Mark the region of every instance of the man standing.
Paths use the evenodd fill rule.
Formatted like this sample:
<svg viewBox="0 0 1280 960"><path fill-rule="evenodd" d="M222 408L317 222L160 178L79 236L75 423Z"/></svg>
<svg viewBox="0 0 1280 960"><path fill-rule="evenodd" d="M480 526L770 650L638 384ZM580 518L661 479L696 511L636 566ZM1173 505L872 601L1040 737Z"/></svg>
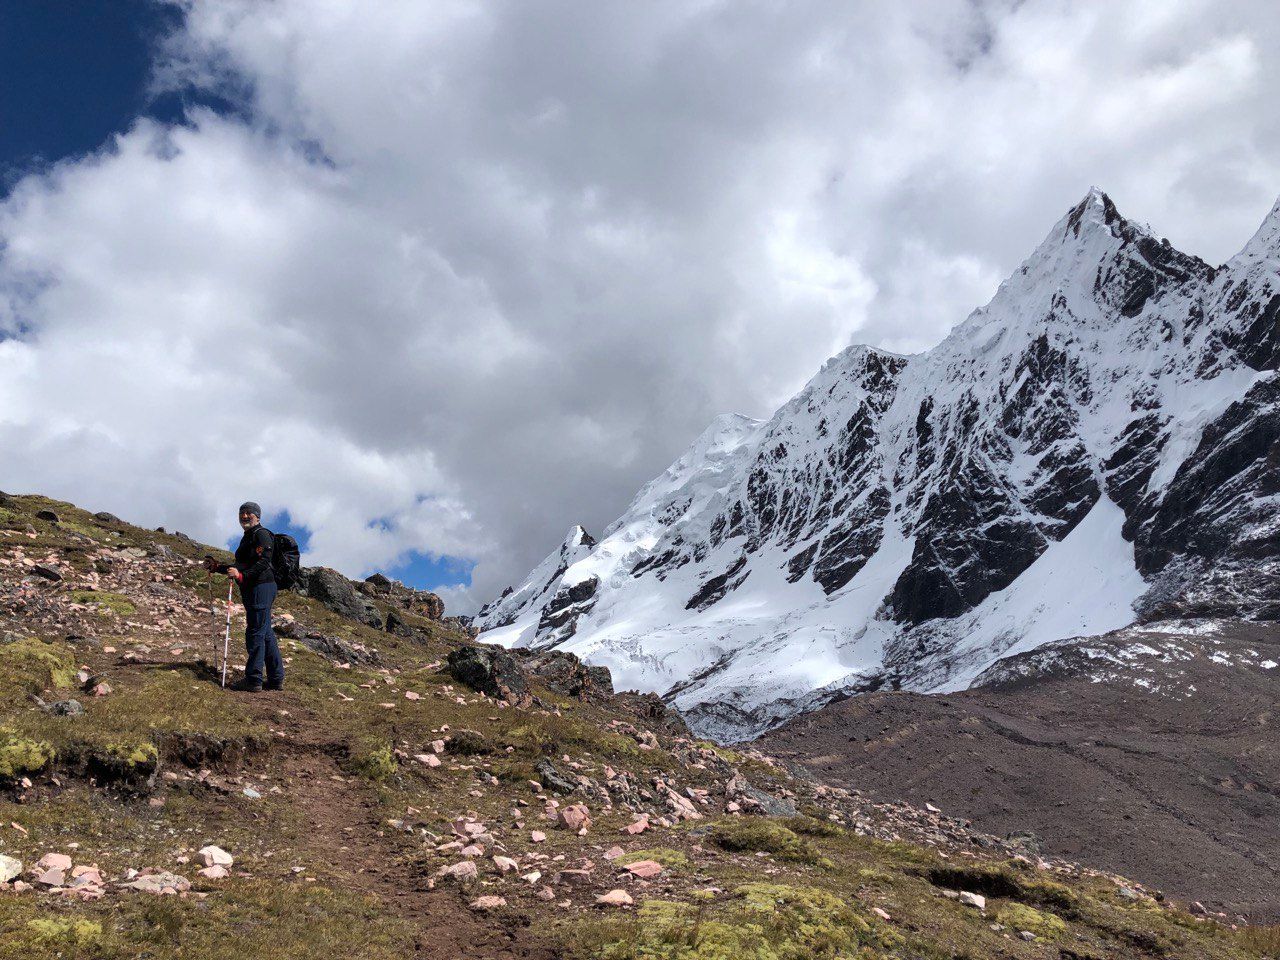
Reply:
<svg viewBox="0 0 1280 960"><path fill-rule="evenodd" d="M232 689L254 693L264 690L279 690L283 688L284 670L277 639L271 627L271 608L277 594L277 586L272 566L273 536L261 523L261 508L256 502L246 502L239 507L239 521L244 533L236 550L234 564L218 564L212 557L205 560L206 567L212 571L225 573L238 583L247 621L245 636L247 659L244 679L232 685Z"/></svg>

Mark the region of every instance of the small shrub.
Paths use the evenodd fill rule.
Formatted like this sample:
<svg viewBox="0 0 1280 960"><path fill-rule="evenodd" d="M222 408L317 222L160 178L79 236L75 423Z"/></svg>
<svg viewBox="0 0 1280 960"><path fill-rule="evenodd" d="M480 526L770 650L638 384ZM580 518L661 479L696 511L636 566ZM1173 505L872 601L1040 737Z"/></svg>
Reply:
<svg viewBox="0 0 1280 960"><path fill-rule="evenodd" d="M481 755L494 753L497 748L482 734L476 731L467 729L461 729L452 733L446 743L446 749L449 753L467 756L472 755Z"/></svg>

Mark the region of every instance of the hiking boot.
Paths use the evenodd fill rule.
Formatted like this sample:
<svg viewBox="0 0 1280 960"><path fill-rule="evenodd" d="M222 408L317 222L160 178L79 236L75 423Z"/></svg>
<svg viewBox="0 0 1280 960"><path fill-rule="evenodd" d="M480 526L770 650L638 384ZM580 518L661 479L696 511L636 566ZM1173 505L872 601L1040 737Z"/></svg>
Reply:
<svg viewBox="0 0 1280 960"><path fill-rule="evenodd" d="M256 693L263 691L263 685L259 682L253 682L243 679L230 685L229 689L239 692Z"/></svg>
<svg viewBox="0 0 1280 960"><path fill-rule="evenodd" d="M283 680L275 681L276 682L268 681L263 685L262 689L266 691L282 691L284 688L284 684Z"/></svg>

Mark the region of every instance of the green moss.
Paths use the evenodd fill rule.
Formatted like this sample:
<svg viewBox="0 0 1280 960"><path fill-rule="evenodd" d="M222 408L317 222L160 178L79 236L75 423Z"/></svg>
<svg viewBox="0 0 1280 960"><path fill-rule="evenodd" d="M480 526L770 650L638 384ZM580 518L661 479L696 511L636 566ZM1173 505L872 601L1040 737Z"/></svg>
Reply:
<svg viewBox="0 0 1280 960"><path fill-rule="evenodd" d="M667 869L677 870L689 868L692 862L682 851L664 847L636 851L625 854L613 862L620 866L647 860L655 861Z"/></svg>
<svg viewBox="0 0 1280 960"><path fill-rule="evenodd" d="M356 894L315 885L296 886L268 880L245 880L219 889L217 896L204 901L174 897L120 896L93 903L51 903L31 897L0 897L0 959L59 957L63 960L212 960L234 954L239 960L345 960L356 955L362 960L393 960L414 954L413 929L389 915L384 905Z"/></svg>
<svg viewBox="0 0 1280 960"><path fill-rule="evenodd" d="M23 737L10 729L0 729L0 779L16 779L22 776L37 774L50 764L55 756L52 745L46 742Z"/></svg>
<svg viewBox="0 0 1280 960"><path fill-rule="evenodd" d="M46 643L36 638L24 638L12 643L0 645L0 699L10 698L16 701L28 694L70 686L75 683L76 669L68 648L61 644Z"/></svg>
<svg viewBox="0 0 1280 960"><path fill-rule="evenodd" d="M718 822L710 828L711 839L723 849L733 852L765 852L787 860L816 864L821 862L821 857L812 845L789 828L774 820L762 818L740 818Z"/></svg>
<svg viewBox="0 0 1280 960"><path fill-rule="evenodd" d="M996 913L996 920L1015 931L1029 931L1044 940L1057 940L1067 933L1067 925L1063 920L1052 914L1046 913L1020 903L1012 902L1001 906Z"/></svg>
<svg viewBox="0 0 1280 960"><path fill-rule="evenodd" d="M106 746L106 755L124 764L131 766L149 765L153 766L159 761L158 751L153 743L111 743Z"/></svg>
<svg viewBox="0 0 1280 960"><path fill-rule="evenodd" d="M95 921L85 919L59 918L41 918L27 921L27 927L37 941L47 944L56 943L67 943L77 946L93 946L99 944L103 936L103 929L101 924Z"/></svg>
<svg viewBox="0 0 1280 960"><path fill-rule="evenodd" d="M643 904L634 918L613 919L578 925L569 941L575 956L597 960L629 960L660 957L675 960L808 960L815 958L852 958L877 956L879 950L891 949L900 942L893 932L872 925L839 896L819 888L778 884L752 883L739 887L731 898L721 902L682 903L652 900Z"/></svg>
<svg viewBox="0 0 1280 960"><path fill-rule="evenodd" d="M784 821L787 827L797 833L817 837L830 838L842 836L846 831L838 825L829 821L809 816L802 815L789 818Z"/></svg>
<svg viewBox="0 0 1280 960"><path fill-rule="evenodd" d="M346 766L349 771L357 775L376 782L388 780L397 773L397 764L391 743L385 741L359 740L351 745Z"/></svg>
<svg viewBox="0 0 1280 960"><path fill-rule="evenodd" d="M101 591L87 590L75 590L71 592L71 597L74 602L89 605L96 605L107 610L116 615L128 616L136 613L137 609L134 603L127 597L121 594Z"/></svg>

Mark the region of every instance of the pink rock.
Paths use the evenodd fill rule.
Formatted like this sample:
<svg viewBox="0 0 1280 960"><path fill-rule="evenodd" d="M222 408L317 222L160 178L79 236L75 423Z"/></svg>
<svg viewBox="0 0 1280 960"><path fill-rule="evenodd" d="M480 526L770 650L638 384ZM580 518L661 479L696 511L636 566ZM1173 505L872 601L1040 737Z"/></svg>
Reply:
<svg viewBox="0 0 1280 960"><path fill-rule="evenodd" d="M582 804L571 804L558 811L559 826L577 832L583 832L589 829L591 821L589 812L586 806Z"/></svg>
<svg viewBox="0 0 1280 960"><path fill-rule="evenodd" d="M66 874L62 869L52 868L41 872L35 877L35 881L38 885L50 887L60 887L64 885L66 881Z"/></svg>
<svg viewBox="0 0 1280 960"><path fill-rule="evenodd" d="M604 853L604 859L611 861L616 859L624 854L624 850L619 846L614 846Z"/></svg>
<svg viewBox="0 0 1280 960"><path fill-rule="evenodd" d="M220 865L214 865L199 870L198 874L204 878L214 880L226 878L229 874L227 867Z"/></svg>
<svg viewBox="0 0 1280 960"><path fill-rule="evenodd" d="M518 870L519 868L517 861L509 857L499 855L492 858L495 866L500 873L504 874Z"/></svg>
<svg viewBox="0 0 1280 960"><path fill-rule="evenodd" d="M872 908L871 912L880 919L887 922L891 920L891 916L883 909L877 906Z"/></svg>
<svg viewBox="0 0 1280 960"><path fill-rule="evenodd" d="M113 692L113 688L106 682L100 682L90 690L90 694L95 697L104 697L109 695Z"/></svg>
<svg viewBox="0 0 1280 960"><path fill-rule="evenodd" d="M623 832L629 835L637 835L649 828L649 823L647 818L642 818L621 829Z"/></svg>
<svg viewBox="0 0 1280 960"><path fill-rule="evenodd" d="M625 865L622 869L641 879L651 879L659 875L663 872L662 866L654 860L644 860Z"/></svg>
<svg viewBox="0 0 1280 960"><path fill-rule="evenodd" d="M506 906L506 901L504 897L493 895L482 896L471 902L470 907L474 910L483 911L490 910Z"/></svg>
<svg viewBox="0 0 1280 960"><path fill-rule="evenodd" d="M481 845L475 844L471 844L464 847L459 851L460 855L468 857L476 857L483 856L485 852L485 848Z"/></svg>
<svg viewBox="0 0 1280 960"><path fill-rule="evenodd" d="M436 872L435 876L452 879L461 882L473 880L478 876L478 870L474 861L466 860L450 866L443 867Z"/></svg>
<svg viewBox="0 0 1280 960"><path fill-rule="evenodd" d="M534 830L530 834L530 838L533 843L541 843L546 841L546 834L542 831Z"/></svg>
<svg viewBox="0 0 1280 960"><path fill-rule="evenodd" d="M70 856L62 854L54 853L50 853L41 858L35 865L36 869L44 870L57 869L66 871L70 871L73 866L73 862Z"/></svg>
<svg viewBox="0 0 1280 960"><path fill-rule="evenodd" d="M405 691L405 699L412 701L416 701L421 699L420 694L413 691Z"/></svg>
<svg viewBox="0 0 1280 960"><path fill-rule="evenodd" d="M472 822L468 822L463 825L463 831L470 836L476 836L487 832L485 825L482 823Z"/></svg>
<svg viewBox="0 0 1280 960"><path fill-rule="evenodd" d="M601 906L619 907L628 906L633 903L633 899L626 891L619 889L615 889L603 895L596 897L596 903Z"/></svg>

